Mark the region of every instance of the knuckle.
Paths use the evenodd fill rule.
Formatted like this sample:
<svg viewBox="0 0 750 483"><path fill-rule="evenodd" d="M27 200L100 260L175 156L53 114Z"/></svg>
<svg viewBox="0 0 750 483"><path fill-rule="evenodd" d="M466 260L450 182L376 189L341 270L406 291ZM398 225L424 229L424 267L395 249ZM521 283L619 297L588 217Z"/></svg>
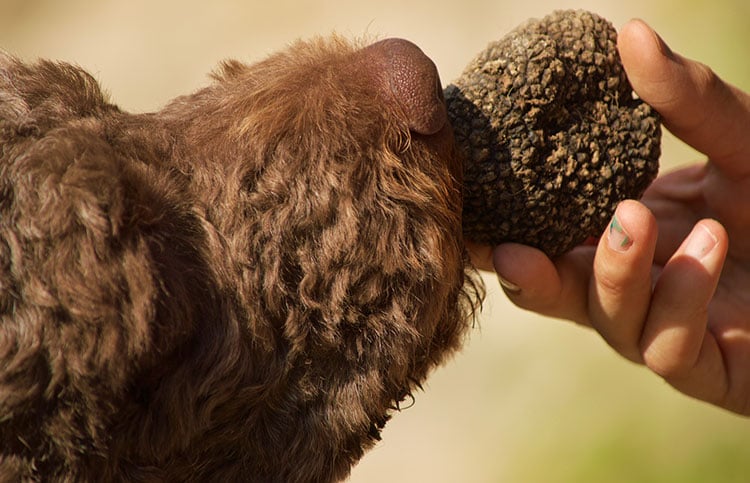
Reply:
<svg viewBox="0 0 750 483"><path fill-rule="evenodd" d="M720 78L710 66L700 62L695 62L694 67L694 72L696 84L701 91L706 92L713 92L723 84Z"/></svg>
<svg viewBox="0 0 750 483"><path fill-rule="evenodd" d="M649 369L663 378L671 380L677 380L687 378L694 368L696 363L697 354L678 341L662 340L641 349L644 363Z"/></svg>
<svg viewBox="0 0 750 483"><path fill-rule="evenodd" d="M643 354L644 364L653 372L665 379L681 378L686 376L690 367L684 361L669 354L663 352L652 350L646 350Z"/></svg>
<svg viewBox="0 0 750 483"><path fill-rule="evenodd" d="M628 288L630 284L618 273L614 273L611 271L606 271L600 270L595 273L595 286L597 291L607 294L609 297L620 298L629 292Z"/></svg>

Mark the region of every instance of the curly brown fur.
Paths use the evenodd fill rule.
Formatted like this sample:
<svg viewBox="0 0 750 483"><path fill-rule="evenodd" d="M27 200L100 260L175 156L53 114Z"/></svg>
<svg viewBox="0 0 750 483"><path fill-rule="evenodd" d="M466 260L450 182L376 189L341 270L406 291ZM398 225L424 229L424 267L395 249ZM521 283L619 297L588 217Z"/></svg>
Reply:
<svg viewBox="0 0 750 483"><path fill-rule="evenodd" d="M451 133L439 108L414 124L414 113L397 101L380 72L372 73L367 66L393 67L388 48L368 52L336 38L300 43L255 65L226 62L210 87L173 101L159 113L132 115L109 103L91 76L71 65L44 61L29 65L0 53L0 480L259 481L325 481L341 479L375 440L393 408L423 380L428 372L459 346L479 297L461 242L461 168Z"/></svg>

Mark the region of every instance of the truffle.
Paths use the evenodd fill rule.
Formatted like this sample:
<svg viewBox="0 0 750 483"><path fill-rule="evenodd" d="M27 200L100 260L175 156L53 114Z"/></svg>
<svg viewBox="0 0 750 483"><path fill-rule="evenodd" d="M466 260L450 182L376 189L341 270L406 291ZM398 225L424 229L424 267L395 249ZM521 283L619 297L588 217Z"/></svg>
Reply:
<svg viewBox="0 0 750 483"><path fill-rule="evenodd" d="M540 20L531 20L490 45L471 62L459 79L445 88L447 107L457 142L464 155L464 190L463 225L466 238L483 243L519 242L537 247L553 257L564 253L592 236L598 236L609 221L618 202L627 198L639 198L658 172L661 132L658 114L634 95L623 69L616 46L616 30L608 21L592 13L581 11L557 11Z"/></svg>

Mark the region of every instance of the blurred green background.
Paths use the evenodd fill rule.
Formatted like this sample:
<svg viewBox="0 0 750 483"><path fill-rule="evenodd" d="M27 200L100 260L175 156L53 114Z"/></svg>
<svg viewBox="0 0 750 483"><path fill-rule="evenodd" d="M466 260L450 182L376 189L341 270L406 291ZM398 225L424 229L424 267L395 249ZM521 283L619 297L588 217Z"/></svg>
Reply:
<svg viewBox="0 0 750 483"><path fill-rule="evenodd" d="M352 471L351 482L750 482L750 421L681 396L644 369L619 359L598 337L569 323L542 318L516 309L506 301L492 276L486 278L490 294L480 321L464 351L432 376L412 407L394 416L384 433L384 440ZM641 17L655 27L675 51L709 64L726 79L750 91L750 4L745 0L636 0L624 1L481 0L431 1L380 0L359 3L350 0L268 1L188 0L161 2L154 0L107 1L0 0L0 47L28 60L44 57L76 62L94 74L122 108L137 111L156 110L172 97L194 90L207 83L206 75L224 57L254 62L299 37L335 32L352 37L401 36L415 41L438 65L444 83L453 79L476 52L529 17L538 17L558 8L586 8L607 17L618 27L632 17ZM667 134L664 142L663 169L702 158Z"/></svg>

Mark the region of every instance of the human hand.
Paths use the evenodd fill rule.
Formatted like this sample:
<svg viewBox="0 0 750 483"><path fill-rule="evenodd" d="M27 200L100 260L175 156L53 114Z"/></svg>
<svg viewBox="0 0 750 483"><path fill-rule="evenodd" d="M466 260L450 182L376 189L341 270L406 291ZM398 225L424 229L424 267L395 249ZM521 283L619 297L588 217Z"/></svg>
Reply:
<svg viewBox="0 0 750 483"><path fill-rule="evenodd" d="M642 202L627 201L620 204L611 223L596 246L582 246L553 261L534 248L508 243L494 248L469 246L479 267L494 267L508 296L516 305L542 314L569 319L594 328L622 356L645 365L683 393L741 414L750 415L750 96L718 78L708 67L673 53L653 30L641 21L633 21L624 26L619 35L618 46L628 77L639 96L661 113L666 128L706 155L710 161L660 176L645 193Z"/></svg>

